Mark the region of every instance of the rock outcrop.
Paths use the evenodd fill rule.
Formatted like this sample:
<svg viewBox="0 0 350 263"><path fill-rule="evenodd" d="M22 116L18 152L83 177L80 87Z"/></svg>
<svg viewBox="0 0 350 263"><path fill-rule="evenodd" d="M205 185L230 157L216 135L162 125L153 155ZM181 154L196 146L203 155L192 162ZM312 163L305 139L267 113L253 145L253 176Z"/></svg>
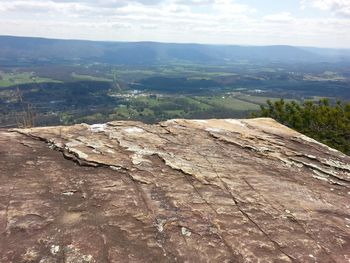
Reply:
<svg viewBox="0 0 350 263"><path fill-rule="evenodd" d="M343 154L281 125L270 119L229 120L172 120L149 126L138 122L114 122L98 125L83 124L67 127L47 127L0 132L0 262L8 263L35 262L45 263L58 262L298 262L350 262L350 158Z"/></svg>

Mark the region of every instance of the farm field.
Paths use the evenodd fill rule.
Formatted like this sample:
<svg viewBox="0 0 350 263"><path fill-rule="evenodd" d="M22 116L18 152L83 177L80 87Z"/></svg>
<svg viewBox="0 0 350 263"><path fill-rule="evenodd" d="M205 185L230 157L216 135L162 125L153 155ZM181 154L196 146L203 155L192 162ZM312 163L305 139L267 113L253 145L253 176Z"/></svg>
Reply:
<svg viewBox="0 0 350 263"><path fill-rule="evenodd" d="M48 78L40 77L36 76L34 73L30 72L12 73L8 73L0 72L0 87L8 87L16 85L32 83L38 83L55 82L59 82L59 81Z"/></svg>
<svg viewBox="0 0 350 263"><path fill-rule="evenodd" d="M269 100L273 102L283 98L287 101L295 101L316 100L327 97L334 101L340 98L345 101L350 99L349 84L350 72L334 68L331 75L338 77L329 81L314 81L319 76L327 76L328 65L314 67L310 73L305 65L273 64L269 65L239 61L222 64L200 64L176 61L171 63L151 65L119 65L96 63L81 63L63 64L52 62L52 65L31 67L19 66L12 68L0 69L0 126L12 125L16 126L16 121L29 105L35 113L36 125L67 125L84 122L89 123L99 123L116 120L135 120L151 123L174 118L247 118Z"/></svg>

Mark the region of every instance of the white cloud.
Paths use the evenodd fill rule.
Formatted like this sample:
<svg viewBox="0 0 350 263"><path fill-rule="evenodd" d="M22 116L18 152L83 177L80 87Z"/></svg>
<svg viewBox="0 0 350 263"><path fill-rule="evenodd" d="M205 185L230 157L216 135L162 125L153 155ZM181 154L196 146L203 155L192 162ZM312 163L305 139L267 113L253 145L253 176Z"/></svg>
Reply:
<svg viewBox="0 0 350 263"><path fill-rule="evenodd" d="M264 17L263 19L268 22L279 23L289 23L293 21L294 19L291 14L292 13L286 12L280 12L282 13L273 14L265 16Z"/></svg>
<svg viewBox="0 0 350 263"><path fill-rule="evenodd" d="M228 15L241 14L247 14L255 12L255 9L247 5L238 3L236 1L230 0L214 0L212 4L213 5L213 9L217 10L219 13Z"/></svg>
<svg viewBox="0 0 350 263"><path fill-rule="evenodd" d="M87 5L77 2L62 2L46 1L29 0L25 1L1 1L0 9L2 12L21 13L37 13L58 12L56 13L65 12L77 12L92 11L93 9Z"/></svg>
<svg viewBox="0 0 350 263"><path fill-rule="evenodd" d="M244 0L99 0L0 0L0 34L13 35L39 36L61 38L75 38L99 40L110 40L139 41L148 40L170 42L190 42L236 44L279 44L350 47L350 19L329 14L336 13L334 6L329 3L342 0L309 0L304 6L326 10L324 17L304 17L295 10L281 10L275 13L269 14L264 13L256 7L244 4Z"/></svg>
<svg viewBox="0 0 350 263"><path fill-rule="evenodd" d="M301 0L301 5L304 10L306 6L309 5L324 11L330 11L337 15L350 18L350 1L348 0Z"/></svg>

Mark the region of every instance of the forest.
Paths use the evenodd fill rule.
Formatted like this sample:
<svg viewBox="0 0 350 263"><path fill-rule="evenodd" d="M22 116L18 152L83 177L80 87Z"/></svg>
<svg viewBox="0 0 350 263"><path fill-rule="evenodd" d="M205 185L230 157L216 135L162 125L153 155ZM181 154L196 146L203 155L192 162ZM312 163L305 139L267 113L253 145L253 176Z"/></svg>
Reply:
<svg viewBox="0 0 350 263"><path fill-rule="evenodd" d="M282 99L274 102L268 100L266 106L261 106L260 111L252 114L253 117L269 117L274 119L281 123L323 143L344 153L350 155L350 103L343 103L339 101L332 105L329 99L322 99L316 102L314 101L306 101L300 105L294 101L286 102Z"/></svg>

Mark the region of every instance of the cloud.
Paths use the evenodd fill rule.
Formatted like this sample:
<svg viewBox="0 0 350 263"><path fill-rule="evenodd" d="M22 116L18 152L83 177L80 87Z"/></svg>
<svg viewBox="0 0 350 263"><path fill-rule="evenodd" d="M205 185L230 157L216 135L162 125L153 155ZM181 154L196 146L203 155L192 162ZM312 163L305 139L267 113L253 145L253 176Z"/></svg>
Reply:
<svg viewBox="0 0 350 263"><path fill-rule="evenodd" d="M196 6L210 5L214 3L216 1L212 0L175 0L176 3L187 5L198 5Z"/></svg>
<svg viewBox="0 0 350 263"><path fill-rule="evenodd" d="M340 14L330 2L332 0L314 0L304 1L307 8L311 7L327 11L323 13L325 17L302 17L307 12L296 14L297 10L281 10L271 14L265 13L254 5L247 5L247 1L239 0L0 0L0 34L37 36L61 38L74 38L98 40L109 40L138 41L148 40L168 42L190 42L232 44L279 44L341 46L350 46L350 20L342 16L329 15L333 13ZM342 9L343 14L347 9ZM316 5L322 3L328 5Z"/></svg>
<svg viewBox="0 0 350 263"><path fill-rule="evenodd" d="M78 3L91 5L100 6L111 6L111 7L115 6L124 5L130 3L130 2L143 4L146 5L153 5L162 2L162 0L131 0L133 1L127 0L51 0L51 2L60 3Z"/></svg>
<svg viewBox="0 0 350 263"><path fill-rule="evenodd" d="M350 1L348 0L301 0L301 7L305 9L307 5L311 5L312 7L317 8L324 11L331 11L333 14L348 18L350 18Z"/></svg>
<svg viewBox="0 0 350 263"><path fill-rule="evenodd" d="M72 12L91 11L92 9L91 7L82 4L78 2L68 2L59 1L61 2L47 1L38 1L34 0L20 1L1 1L1 6L0 10L3 12L17 12L21 13L22 12L37 13L58 12L62 12L67 11Z"/></svg>
<svg viewBox="0 0 350 263"><path fill-rule="evenodd" d="M293 21L294 19L291 14L292 13L286 12L282 12L280 13L268 15L263 17L264 21L275 23L289 23Z"/></svg>
<svg viewBox="0 0 350 263"><path fill-rule="evenodd" d="M231 0L214 0L212 4L214 9L218 11L223 14L239 14L237 13L243 14L254 13L256 10L253 8L245 4L241 4Z"/></svg>

